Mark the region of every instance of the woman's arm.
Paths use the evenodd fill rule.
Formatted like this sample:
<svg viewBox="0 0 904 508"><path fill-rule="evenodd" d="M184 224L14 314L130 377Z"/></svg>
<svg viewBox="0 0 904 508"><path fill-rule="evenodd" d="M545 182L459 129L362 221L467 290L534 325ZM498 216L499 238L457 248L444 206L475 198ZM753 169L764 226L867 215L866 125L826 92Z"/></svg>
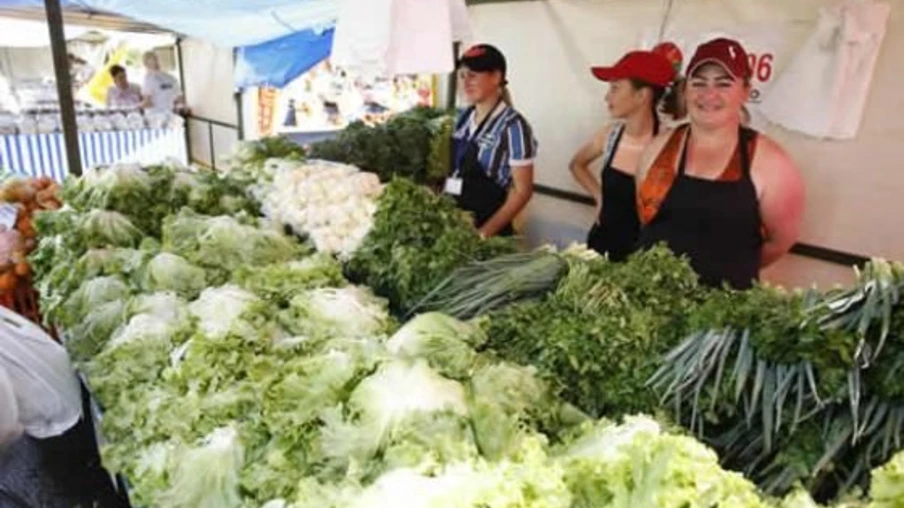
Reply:
<svg viewBox="0 0 904 508"><path fill-rule="evenodd" d="M569 164L570 171L574 178L594 199L599 209L602 201L601 183L596 177L590 169L590 164L601 156L603 153L606 142L611 131L611 127L606 127L595 135L592 139L580 147L571 160Z"/></svg>
<svg viewBox="0 0 904 508"><path fill-rule="evenodd" d="M752 168L752 176L758 189L760 213L765 231L764 243L761 250L761 267L769 266L787 253L797 240L805 203L805 192L803 182L796 164L778 144L762 135L758 141L757 153Z"/></svg>
<svg viewBox="0 0 904 508"><path fill-rule="evenodd" d="M533 164L512 168L512 185L505 202L497 211L480 229L481 236L485 238L493 236L507 225L511 223L531 199L533 192Z"/></svg>

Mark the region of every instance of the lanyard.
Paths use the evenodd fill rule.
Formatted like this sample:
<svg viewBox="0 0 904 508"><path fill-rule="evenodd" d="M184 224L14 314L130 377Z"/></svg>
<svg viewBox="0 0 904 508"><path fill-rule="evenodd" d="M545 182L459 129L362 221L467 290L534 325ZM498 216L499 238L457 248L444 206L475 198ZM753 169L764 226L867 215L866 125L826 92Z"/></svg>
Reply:
<svg viewBox="0 0 904 508"><path fill-rule="evenodd" d="M460 174L461 165L467 153L469 147L479 136L483 131L491 119L494 118L494 114L502 101L500 99L480 123L475 130L469 134L467 138L460 140L456 143L454 173L455 177ZM471 114L476 114L476 108L473 108Z"/></svg>

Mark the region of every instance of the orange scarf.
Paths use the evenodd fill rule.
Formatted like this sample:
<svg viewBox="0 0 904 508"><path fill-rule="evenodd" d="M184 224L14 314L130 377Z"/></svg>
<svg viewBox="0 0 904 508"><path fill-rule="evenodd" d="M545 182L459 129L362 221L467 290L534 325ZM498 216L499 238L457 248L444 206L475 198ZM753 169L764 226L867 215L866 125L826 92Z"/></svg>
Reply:
<svg viewBox="0 0 904 508"><path fill-rule="evenodd" d="M682 148L686 142L689 124L685 124L674 129L669 139L649 168L637 192L637 207L640 220L643 225L649 224L656 216L677 176L677 167ZM740 150L735 149L731 159L717 181L737 181L742 177L743 171ZM748 147L748 153L752 162L755 151L757 136L751 136Z"/></svg>

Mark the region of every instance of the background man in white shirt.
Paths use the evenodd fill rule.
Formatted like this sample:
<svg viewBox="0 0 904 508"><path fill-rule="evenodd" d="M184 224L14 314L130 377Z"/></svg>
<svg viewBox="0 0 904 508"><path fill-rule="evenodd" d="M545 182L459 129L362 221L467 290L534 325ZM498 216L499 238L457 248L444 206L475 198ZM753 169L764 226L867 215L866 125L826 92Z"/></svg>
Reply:
<svg viewBox="0 0 904 508"><path fill-rule="evenodd" d="M147 110L166 112L171 112L182 106L183 98L178 80L170 74L160 69L159 59L153 51L149 51L144 54L143 60L146 71L143 88L144 92L143 107Z"/></svg>

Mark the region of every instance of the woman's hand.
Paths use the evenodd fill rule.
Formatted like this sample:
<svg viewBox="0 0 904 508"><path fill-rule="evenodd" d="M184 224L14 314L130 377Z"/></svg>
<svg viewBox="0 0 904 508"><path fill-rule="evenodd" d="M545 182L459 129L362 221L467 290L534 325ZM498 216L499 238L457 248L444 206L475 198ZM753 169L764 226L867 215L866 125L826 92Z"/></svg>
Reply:
<svg viewBox="0 0 904 508"><path fill-rule="evenodd" d="M512 168L512 187L504 204L497 211L479 230L481 237L486 238L494 236L507 225L511 223L517 215L527 204L533 195L533 164Z"/></svg>

